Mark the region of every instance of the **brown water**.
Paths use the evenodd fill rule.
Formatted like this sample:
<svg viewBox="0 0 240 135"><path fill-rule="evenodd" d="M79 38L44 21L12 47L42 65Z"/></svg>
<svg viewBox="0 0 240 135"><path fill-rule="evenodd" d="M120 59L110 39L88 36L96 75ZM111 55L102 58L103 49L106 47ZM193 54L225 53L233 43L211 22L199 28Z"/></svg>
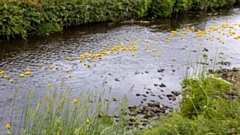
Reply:
<svg viewBox="0 0 240 135"><path fill-rule="evenodd" d="M165 96L173 91L180 91L181 87L180 83L186 74L186 69L189 61L194 61L196 57L200 42L204 43L201 50L204 48L209 49L207 53L211 59L215 56L216 52L221 53L221 57L233 64L229 67L240 66L240 40L234 40L233 36L228 37L217 32L213 32L209 35L216 37L213 41L205 40L204 36L197 39L193 38L194 33L188 33L186 38L182 39L178 36L171 37L169 43L165 42L171 30L177 29L181 32L181 28L195 26L196 28L203 29L207 26L219 26L228 20L233 25L240 22L240 9L226 10L210 13L206 17L200 13L193 13L183 14L178 17L173 17L169 19L163 19L154 21L149 24L97 24L67 28L61 33L50 34L50 36L41 36L39 35L29 36L27 41L18 39L7 42L0 42L0 70L4 70L9 79L4 79L2 74L0 80L0 134L5 134L5 124L9 122L10 118L11 106L15 90L19 87L19 94L16 99L18 104L24 105L23 97L28 90L35 89L36 98L45 94L48 90L48 83L52 83L60 92L70 86L73 90L73 97L81 92L80 91L89 89L93 91L112 88L112 96L119 98L125 93L129 93L129 104L134 104L138 105L144 97L135 95L138 93L142 94L149 90L153 95L147 94L147 101L152 100L158 100L162 104L174 107L178 107L178 97L176 101L167 100L169 99ZM138 50L133 52L129 51L111 54L109 56L105 56L100 60L96 59L96 62L87 61L92 64L90 69L79 62L79 55L90 51L97 52L107 44L110 48L119 43L128 44L139 39ZM26 68L31 68L31 75L23 78L18 77L20 73L25 73ZM59 70L53 69L49 69L49 65L55 66L59 66ZM64 71L69 68L72 78L68 78L68 74ZM215 39L219 36L225 43L224 45ZM75 57L73 61L66 60L66 56ZM153 86L155 84L160 84L164 83L166 87ZM161 57L152 57L152 53L157 54L161 54ZM237 26L236 34L240 36L240 28ZM151 50L151 45L155 45L156 53ZM102 87L103 79L108 82ZM148 43L149 50L143 50ZM165 69L165 72L158 72L158 69ZM15 83L8 82L11 77ZM39 66L40 62L44 63L43 67ZM128 92L133 85L132 93ZM164 98L159 100L158 94ZM176 61L171 60L176 56ZM161 36L161 40L158 40L158 36ZM64 80L64 84L62 88L62 80ZM144 40L148 41L145 43L141 42ZM229 33L226 29L224 33ZM192 57L189 59L190 52ZM131 56L134 52L134 57Z"/></svg>

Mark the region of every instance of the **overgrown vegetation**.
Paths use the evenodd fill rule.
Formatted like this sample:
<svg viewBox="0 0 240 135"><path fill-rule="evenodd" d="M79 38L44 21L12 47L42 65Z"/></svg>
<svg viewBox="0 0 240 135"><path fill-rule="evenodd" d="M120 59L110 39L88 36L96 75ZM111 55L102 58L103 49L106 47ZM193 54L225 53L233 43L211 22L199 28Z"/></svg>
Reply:
<svg viewBox="0 0 240 135"><path fill-rule="evenodd" d="M166 17L171 16L172 13L181 12L189 10L204 10L207 6L207 8L212 9L224 7L230 7L235 4L239 4L240 0L210 0L212 1L204 0L97 0L99 1L91 0L72 0L68 1L64 0L24 0L12 1L6 0L0 2L0 37L7 38L7 39L16 37L14 36L19 36L23 38L26 38L28 32L47 33L56 32L60 31L65 27L89 23L112 21L114 22L123 20L131 18L139 18L148 16L159 17Z"/></svg>
<svg viewBox="0 0 240 135"><path fill-rule="evenodd" d="M113 135L134 134L133 128L128 126L129 118L127 107L128 102L126 95L125 95L116 102L113 101L113 98L109 98L105 99L104 96L109 95L112 90L99 92L83 91L74 99L72 96L71 89L61 93L51 87L45 96L38 98L37 103L34 103L34 91L29 91L26 96L24 106L19 106L15 101L18 91L16 92L13 103L13 108L11 116L11 122L6 125L7 134L31 135L35 134L54 135L66 134L67 135L109 135L109 134ZM110 113L110 107L112 111ZM21 119L19 122L19 118Z"/></svg>
<svg viewBox="0 0 240 135"><path fill-rule="evenodd" d="M153 129L144 130L143 135L194 135L214 134L221 135L233 135L240 134L240 101L239 103L240 95L240 75L239 71L235 69L227 71L228 73L223 73L224 76L229 73L231 74L223 80L221 74L223 69L218 70L217 74L210 73L206 70L200 70L204 71L197 75L194 72L194 75L190 77L186 77L183 81L182 86L182 101L180 105L180 112L174 112L169 116L162 116L162 121L157 123Z"/></svg>

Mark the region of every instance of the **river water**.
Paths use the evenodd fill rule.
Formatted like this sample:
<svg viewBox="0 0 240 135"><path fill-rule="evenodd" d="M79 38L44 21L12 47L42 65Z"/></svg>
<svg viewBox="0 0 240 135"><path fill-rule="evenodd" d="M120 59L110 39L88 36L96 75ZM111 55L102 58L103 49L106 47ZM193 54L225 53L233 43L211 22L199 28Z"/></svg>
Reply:
<svg viewBox="0 0 240 135"><path fill-rule="evenodd" d="M160 101L161 104L178 108L178 96L175 101L169 100L166 95L174 91L180 91L181 87L180 83L186 74L186 69L190 62L194 62L199 50L204 50L210 59L214 59L216 52L220 54L221 60L231 62L230 68L240 66L240 39L235 41L234 36L240 35L240 26L235 25L236 23L240 24L240 9L232 9L213 12L203 15L200 13L187 13L167 19L163 19L152 21L148 24L112 24L110 23L96 24L74 27L65 29L62 33L56 33L48 35L33 35L28 37L28 40L17 39L6 42L0 42L0 71L3 70L9 79L4 79L2 74L0 80L0 135L5 133L5 125L9 122L10 118L11 106L15 90L18 89L19 93L16 99L17 104L24 104L24 96L28 90L35 90L35 94L36 98L45 94L48 90L48 84L50 83L60 91L64 90L68 87L72 88L73 92L73 97L78 94L83 90L100 91L104 89L112 89L111 95L117 99L128 92L129 104L138 105L144 98L146 101L153 100ZM138 41L136 51L119 51L120 55L115 52L103 57L92 62L90 59L86 60L87 64L91 64L90 68L79 62L79 56L84 53L92 51L97 53L101 49L103 49L105 44L109 47L113 47L117 44L121 43L129 46L130 42ZM181 39L179 33L183 32L182 28L190 27L194 26L197 29L203 29L206 27L215 26L217 27L227 23L234 26L235 35L227 37L229 34L229 29L214 31L207 35L206 38L211 37L214 41L206 40L204 36L198 38L194 38L195 32L191 32L187 33L185 38ZM31 74L22 78L18 77L20 73L25 73L26 68L30 68ZM170 38L168 36L172 30L179 29L178 34ZM141 94L145 93L147 97L140 96L136 96L137 93ZM225 44L220 43L216 38L219 37ZM66 60L66 57L73 57L75 60ZM15 81L12 83L8 82L11 78ZM167 87L158 87L163 83ZM155 46L155 52L152 51L152 46ZM164 72L158 72L159 69L164 69ZM68 78L68 74L72 74L72 78ZM65 73L67 68L70 73ZM165 42L167 38L171 42ZM199 47L202 41L202 48ZM40 67L40 63L45 64ZM54 68L58 66L58 71ZM151 91L147 95L146 91ZM145 50L146 45L149 49ZM48 68L52 65L53 69ZM157 54L161 54L160 58Z"/></svg>

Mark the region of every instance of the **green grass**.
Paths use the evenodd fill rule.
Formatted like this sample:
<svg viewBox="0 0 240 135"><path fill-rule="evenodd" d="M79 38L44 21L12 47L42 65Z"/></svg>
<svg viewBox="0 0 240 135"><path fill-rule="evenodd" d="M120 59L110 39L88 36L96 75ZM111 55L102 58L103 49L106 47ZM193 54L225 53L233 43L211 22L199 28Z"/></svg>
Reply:
<svg viewBox="0 0 240 135"><path fill-rule="evenodd" d="M109 98L107 102L104 97L105 96L110 93L111 90L107 91L104 90L101 92L82 91L75 99L71 98L72 94L70 89L65 92L59 92L55 89L50 88L48 93L43 97L38 99L37 103L34 104L33 101L34 91L30 91L27 95L25 99L26 106L23 110L21 117L21 122L17 124L22 128L16 129L12 129L15 127L11 125L15 122L14 117L16 116L12 116L11 122L9 123L11 127L8 129L6 129L7 134L34 135L36 134L49 135L110 135L108 134L114 135L133 134L134 132L133 128L127 126L129 118L127 108L127 96L125 95L116 102L113 102L112 98ZM11 114L16 115L15 111L19 110L12 110L15 112ZM16 104L12 106L17 106L16 102ZM114 118L113 116L117 117L119 118ZM118 119L118 122L115 120Z"/></svg>

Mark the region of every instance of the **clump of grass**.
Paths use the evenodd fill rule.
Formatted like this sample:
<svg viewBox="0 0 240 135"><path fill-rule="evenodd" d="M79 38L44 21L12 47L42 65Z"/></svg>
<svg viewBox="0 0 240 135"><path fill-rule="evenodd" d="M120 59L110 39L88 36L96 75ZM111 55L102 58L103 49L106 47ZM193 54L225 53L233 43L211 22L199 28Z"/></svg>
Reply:
<svg viewBox="0 0 240 135"><path fill-rule="evenodd" d="M182 135L190 135L197 134L195 135L206 134L212 134L227 135L225 134L233 135L240 134L240 116L239 118L240 110L240 93L239 95L240 90L239 83L240 79L234 83L231 83L227 81L222 79L218 74L210 74L207 67L202 66L195 66L199 69L192 73L194 76L185 78L182 83L182 100L180 106L181 107L180 112L173 112L168 116L162 116L161 122L158 122L153 129L146 130L140 134L147 135L173 135L177 134ZM236 78L240 77L240 72L238 74ZM198 71L201 70L201 72Z"/></svg>
<svg viewBox="0 0 240 135"><path fill-rule="evenodd" d="M32 101L33 102L32 98L34 94L34 91L30 91L26 96L25 100L27 104L23 111L21 118L22 119L20 123L17 123L19 129L14 129L10 125L6 126L8 134L12 134L31 135L38 134L49 135L47 134L56 135L64 134L69 135L88 135L92 134L97 135L108 135L131 134L134 132L133 128L127 126L129 119L127 108L127 95L124 95L121 99L121 103L117 102L113 102L111 98L106 101L103 96L106 96L107 91L97 92L92 93L90 90L86 92L82 91L74 100L72 97L71 88L64 92L59 92L55 89L50 88L48 93L43 97L38 99L37 103L33 105ZM13 120L9 123L13 123L14 119ZM110 116L110 110L112 111ZM114 108L110 107L114 106Z"/></svg>

